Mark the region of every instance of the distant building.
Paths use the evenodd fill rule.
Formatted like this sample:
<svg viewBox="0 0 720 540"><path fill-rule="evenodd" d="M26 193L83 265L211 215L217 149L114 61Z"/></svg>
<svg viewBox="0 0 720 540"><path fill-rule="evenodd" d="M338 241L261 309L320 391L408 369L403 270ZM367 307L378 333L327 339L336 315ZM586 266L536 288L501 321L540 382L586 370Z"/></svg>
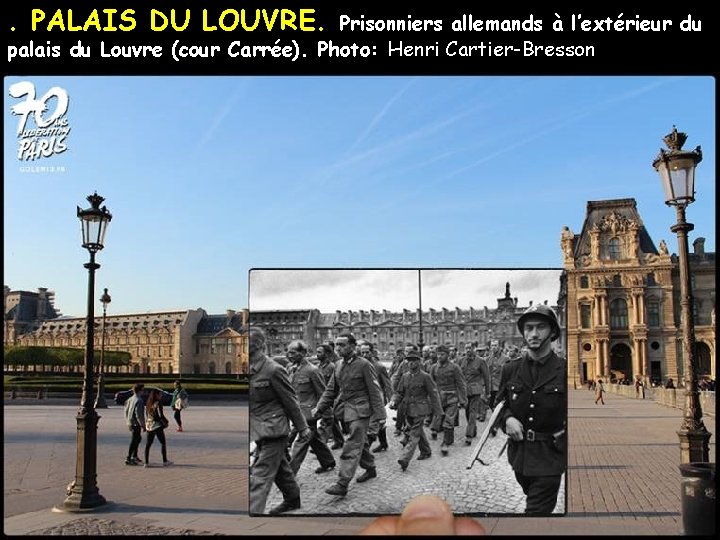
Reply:
<svg viewBox="0 0 720 540"><path fill-rule="evenodd" d="M397 348L402 348L406 342L420 343L420 322L422 318L422 343L427 344L443 344L461 347L470 342L488 347L492 340L497 340L501 346L508 345L522 346L523 341L516 325L517 319L528 306L519 306L517 298L510 297L510 283L506 283L505 296L497 298L497 306L491 309L487 307L463 310L457 307L452 310L444 308L423 310L421 318L417 309L406 309L396 312L377 310L337 311L333 313L321 313L318 309L295 310L251 311L250 324L264 329L267 337L268 354L281 356L292 339L304 339L312 351L319 344L332 340L343 332L352 332L357 339L366 339L374 343L381 355L392 355Z"/></svg>
<svg viewBox="0 0 720 540"><path fill-rule="evenodd" d="M4 343L14 343L20 335L24 334L32 324L38 321L57 318L62 315L54 308L54 293L46 288L39 288L37 292L21 291L11 291L9 287L4 286Z"/></svg>
<svg viewBox="0 0 720 540"><path fill-rule="evenodd" d="M128 371L134 373L198 374L207 373L238 374L248 372L247 339L247 310L234 311L228 310L225 315L209 315L202 309L105 316L105 350L125 351L131 354L131 363ZM43 289L38 293L11 291L5 286L5 344L25 346L69 347L85 348L86 318L60 316L51 306L52 294ZM102 316L95 316L95 350L102 348ZM38 311L43 302L44 291L45 311ZM34 299L38 309L32 311Z"/></svg>
<svg viewBox="0 0 720 540"><path fill-rule="evenodd" d="M603 378L607 380L632 379L638 374L647 380L665 381L668 377L682 381L682 331L680 327L680 288L677 256L670 254L664 241L657 248L641 220L634 198L588 202L585 219L580 234L575 234L566 226L561 233L564 271L561 297L566 318L568 369L569 384L582 384L589 379ZM694 297L696 345L699 374L715 377L715 254L704 252L704 238L697 238L694 243L694 253L689 256Z"/></svg>

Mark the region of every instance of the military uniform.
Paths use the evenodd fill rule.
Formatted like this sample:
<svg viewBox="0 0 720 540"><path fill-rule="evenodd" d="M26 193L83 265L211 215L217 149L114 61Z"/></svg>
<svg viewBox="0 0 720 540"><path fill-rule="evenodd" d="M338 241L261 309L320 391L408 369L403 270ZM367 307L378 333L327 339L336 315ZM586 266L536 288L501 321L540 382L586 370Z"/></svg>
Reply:
<svg viewBox="0 0 720 540"><path fill-rule="evenodd" d="M308 439L296 441L292 449L292 456L290 462L290 466L295 476L307 454L308 448L312 448L322 468L329 469L335 467L335 460L330 450L318 433L317 422L313 417L311 412L324 392L326 387L320 369L311 364L307 359L302 359L293 370L291 376L291 382L297 393L300 407L311 431L311 435Z"/></svg>
<svg viewBox="0 0 720 540"><path fill-rule="evenodd" d="M334 407L327 410L320 421L320 427L319 432L323 442L327 442L332 435L334 442L333 448L338 448L342 446L344 439L339 421L335 416ZM325 356L318 366L323 376L325 385L328 385L334 373L335 365L331 357Z"/></svg>
<svg viewBox="0 0 720 540"><path fill-rule="evenodd" d="M403 375L396 389L392 400L395 407L402 403L405 408L409 439L402 454L401 465L406 468L418 445L420 450L420 459L425 459L431 455L431 449L424 431L424 420L429 414L442 415L442 410L436 386L429 374L421 370L415 372L409 372Z"/></svg>
<svg viewBox="0 0 720 540"><path fill-rule="evenodd" d="M456 423L459 406L467 405L467 392L465 379L459 366L449 361L439 362L431 369L431 376L436 385L438 390L443 414L436 417L432 429L437 432L442 426L443 432L443 445L452 445L454 441L454 428Z"/></svg>
<svg viewBox="0 0 720 540"><path fill-rule="evenodd" d="M403 375L408 372L410 368L408 360L403 359L399 364L395 371L391 376L391 385L394 393L395 392ZM406 429L406 420L405 407L401 403L398 407L396 417L396 430L395 434L398 435Z"/></svg>
<svg viewBox="0 0 720 540"><path fill-rule="evenodd" d="M285 454L287 439L290 430L289 419L300 432L307 428L307 423L301 409L294 389L284 368L265 355L261 355L259 359L250 364L250 439L256 443L256 458L250 470L250 492L249 511L251 515L263 514L268 495L274 482L282 493L285 502L299 501L300 490Z"/></svg>
<svg viewBox="0 0 720 540"><path fill-rule="evenodd" d="M527 513L551 513L555 506L562 475L566 469L566 438L565 430L567 414L566 381L566 361L552 352L540 361L537 370L537 377L533 378L530 358L525 352L520 358L508 361L503 367L497 402L505 399L506 407L503 412L500 425L504 428L508 417L515 417L523 424L523 441L508 440L508 458L517 479L527 497Z"/></svg>
<svg viewBox="0 0 720 540"><path fill-rule="evenodd" d="M493 404L496 400L496 396L499 386L501 377L502 367L509 359L506 355L499 351L496 354L491 351L486 360L490 375L490 395L488 400L488 404ZM481 418L485 415L481 412Z"/></svg>
<svg viewBox="0 0 720 540"><path fill-rule="evenodd" d="M373 358L372 363L376 370L378 377L378 381L382 392L384 405L386 405L390 400L392 396L392 385L389 373L385 366L380 363L377 358ZM385 422L383 421L376 427L371 425L370 434L372 440L377 430L377 435L378 445L371 451L376 452L385 451L388 447L386 428Z"/></svg>
<svg viewBox="0 0 720 540"><path fill-rule="evenodd" d="M339 472L338 484L346 489L355 474L358 464L364 469L375 472L375 463L373 454L369 451L368 430L371 420L384 420L386 416L382 394L375 369L371 362L361 357L355 356L348 359L342 359L336 362L334 373L316 408L316 418L337 402L342 411L342 418L349 431L349 437L344 442Z"/></svg>
<svg viewBox="0 0 720 540"><path fill-rule="evenodd" d="M476 354L471 357L466 356L461 366L462 371L467 385L468 403L466 409L466 418L467 422L466 433L466 443L477 435L477 420L485 411L486 404L483 400L490 396L490 374L485 360Z"/></svg>

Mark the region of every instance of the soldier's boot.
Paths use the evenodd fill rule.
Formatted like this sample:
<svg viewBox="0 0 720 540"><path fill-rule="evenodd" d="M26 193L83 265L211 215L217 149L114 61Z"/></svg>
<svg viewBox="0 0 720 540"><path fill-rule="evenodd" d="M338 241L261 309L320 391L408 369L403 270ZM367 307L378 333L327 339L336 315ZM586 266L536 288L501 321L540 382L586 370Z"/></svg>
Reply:
<svg viewBox="0 0 720 540"><path fill-rule="evenodd" d="M420 460L425 460L431 458L432 454L430 453L421 453L418 457L417 459Z"/></svg>
<svg viewBox="0 0 720 540"><path fill-rule="evenodd" d="M440 450L441 450L441 454L445 456L446 455L448 455L449 449L448 444L445 442L442 443Z"/></svg>
<svg viewBox="0 0 720 540"><path fill-rule="evenodd" d="M469 446L473 443L472 442L470 437L466 437L465 441L465 445L468 446Z"/></svg>
<svg viewBox="0 0 720 540"><path fill-rule="evenodd" d="M437 440L438 432L435 430L431 430L431 436L432 440Z"/></svg>
<svg viewBox="0 0 720 540"><path fill-rule="evenodd" d="M291 510L298 509L301 507L300 497L289 501L284 501L278 505L272 508L269 512L270 515L277 515Z"/></svg>
<svg viewBox="0 0 720 540"><path fill-rule="evenodd" d="M342 440L338 440L336 439L331 447L331 449L335 450L338 449L342 448L344 443L343 442Z"/></svg>
<svg viewBox="0 0 720 540"><path fill-rule="evenodd" d="M347 495L347 487L341 484L336 483L325 490L325 493L329 494L343 497Z"/></svg>
<svg viewBox="0 0 720 540"><path fill-rule="evenodd" d="M403 434L403 436L401 440L400 439L400 443L403 447L407 445L409 441L409 438L407 434Z"/></svg>
<svg viewBox="0 0 720 540"><path fill-rule="evenodd" d="M359 483L362 483L367 481L373 478L376 478L377 476L376 468L372 468L370 469L366 469L364 473L355 480Z"/></svg>
<svg viewBox="0 0 720 540"><path fill-rule="evenodd" d="M407 460L401 459L399 459L398 462L399 463L403 472L407 470L408 464L409 464Z"/></svg>

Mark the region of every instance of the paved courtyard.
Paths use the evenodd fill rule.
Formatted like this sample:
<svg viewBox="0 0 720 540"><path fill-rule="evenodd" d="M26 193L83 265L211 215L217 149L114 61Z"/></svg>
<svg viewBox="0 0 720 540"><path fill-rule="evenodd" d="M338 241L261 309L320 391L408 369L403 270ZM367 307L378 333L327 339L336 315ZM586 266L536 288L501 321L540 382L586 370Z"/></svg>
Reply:
<svg viewBox="0 0 720 540"><path fill-rule="evenodd" d="M196 402L184 413L186 432L168 431L169 458L176 464L168 468L127 467L123 464L129 438L120 406L102 410L98 438L98 487L111 504L99 511L84 515L51 512L51 508L65 499L64 488L74 478L76 405L65 402L4 402L4 530L5 534L184 535L355 534L373 519L366 517L247 517L247 406ZM682 411L642 400L608 394L605 406L594 405L591 391L570 389L569 435L568 514L559 518L479 517L489 534L524 535L534 534L675 535L682 533L678 436ZM379 457L378 466L387 471L386 489L393 490L394 497L371 485L376 479L362 485L354 484L344 504L351 504L351 494L368 497L371 492L379 502L410 496L401 486L417 482L410 473L421 472L428 478L441 478L456 468L436 465L444 460L464 465L466 448L455 444L450 458L440 458L435 440L433 459L421 462L414 460L404 474L394 461L397 446ZM494 489L503 490L509 505L518 504L517 493L500 471L481 470L479 463L469 473L478 477L476 488L482 493L484 483L495 482ZM336 472L311 477L308 468L315 467L315 457L310 454L300 476L301 482L325 486ZM303 496L304 506L327 507L326 495L320 491ZM712 434L711 455L715 456L715 419L705 416L705 424ZM428 490L446 489L442 480L432 483ZM506 455L488 469L506 467ZM152 448L151 460L160 461L157 443ZM457 496L452 507L459 512L464 498ZM501 434L490 445L502 444Z"/></svg>

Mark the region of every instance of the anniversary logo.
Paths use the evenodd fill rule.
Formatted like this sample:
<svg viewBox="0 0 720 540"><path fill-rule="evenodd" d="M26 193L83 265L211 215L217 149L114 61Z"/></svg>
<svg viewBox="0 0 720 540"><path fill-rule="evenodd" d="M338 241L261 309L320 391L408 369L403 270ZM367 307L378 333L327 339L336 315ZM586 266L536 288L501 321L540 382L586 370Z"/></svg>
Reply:
<svg viewBox="0 0 720 540"><path fill-rule="evenodd" d="M69 97L66 90L57 86L52 87L41 97L37 99L37 90L34 84L28 81L23 81L10 85L9 90L10 96L19 100L10 110L12 115L18 116L17 139L17 160L25 162L29 162L44 158L48 158L63 153L68 149L67 138L71 129L67 116L69 105Z"/></svg>

